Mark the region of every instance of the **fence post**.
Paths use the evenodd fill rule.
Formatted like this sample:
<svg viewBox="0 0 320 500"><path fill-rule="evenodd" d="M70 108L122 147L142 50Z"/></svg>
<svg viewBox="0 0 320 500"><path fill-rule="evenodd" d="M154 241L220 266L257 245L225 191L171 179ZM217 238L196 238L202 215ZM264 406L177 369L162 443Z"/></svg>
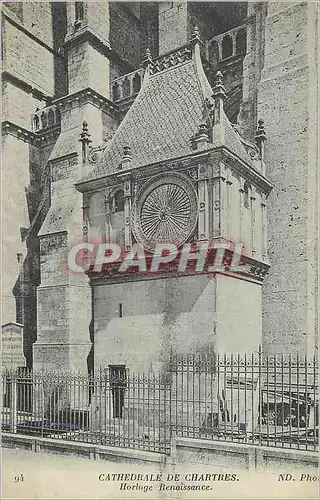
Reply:
<svg viewBox="0 0 320 500"><path fill-rule="evenodd" d="M16 377L13 377L11 383L11 425L12 431L13 433L17 433L17 381Z"/></svg>
<svg viewBox="0 0 320 500"><path fill-rule="evenodd" d="M262 378L262 364L263 360L262 355L262 349L261 345L259 345L258 356L258 375L259 403L259 408L258 412L259 424L259 438L258 436L259 441L258 443L260 447L262 444L262 412L263 404L262 399L263 395L262 386L263 385ZM252 385L252 389L253 391L253 387Z"/></svg>
<svg viewBox="0 0 320 500"><path fill-rule="evenodd" d="M41 388L39 392L40 392L41 402L41 438L43 438L44 434L44 396L43 377L44 376L41 376L39 382L40 380L40 388Z"/></svg>

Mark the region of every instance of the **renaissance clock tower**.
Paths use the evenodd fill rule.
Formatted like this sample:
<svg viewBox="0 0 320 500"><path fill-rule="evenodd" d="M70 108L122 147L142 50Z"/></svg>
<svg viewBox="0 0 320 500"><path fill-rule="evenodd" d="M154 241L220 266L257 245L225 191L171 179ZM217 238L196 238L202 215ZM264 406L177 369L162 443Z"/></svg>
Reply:
<svg viewBox="0 0 320 500"><path fill-rule="evenodd" d="M120 246L126 256L139 246L146 257L146 266L142 273L128 267L124 273L119 267L96 273L88 271L92 286L94 318L94 368L118 366L141 372L159 372L167 365L169 353L252 353L261 343L262 325L261 286L268 269L266 246L266 199L272 187L265 175L263 152L265 137L263 122L259 122L255 144L248 143L228 120L224 110L225 92L222 73L217 73L213 89L209 84L201 63L199 35L196 28L189 45L153 60L148 53L144 63L141 89L119 127L105 148L90 152L86 176L75 186L84 196L84 234L86 239L113 242ZM211 258L224 257L219 268L205 266L198 270L202 248L214 249ZM154 265L159 244L168 245L167 263ZM235 247L242 256L235 270L230 263ZM187 266L181 266L181 258L187 259ZM170 252L174 252L177 259L170 257Z"/></svg>

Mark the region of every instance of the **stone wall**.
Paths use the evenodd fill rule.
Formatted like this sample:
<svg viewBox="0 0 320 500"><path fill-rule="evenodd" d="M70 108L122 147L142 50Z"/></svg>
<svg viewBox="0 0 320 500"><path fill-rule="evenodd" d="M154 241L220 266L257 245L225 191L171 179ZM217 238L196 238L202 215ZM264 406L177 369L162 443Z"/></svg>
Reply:
<svg viewBox="0 0 320 500"><path fill-rule="evenodd" d="M141 372L159 368L159 360L166 361L171 348L182 355L191 352L208 352L208 348L216 346L222 352L229 353L233 352L248 353L258 349L261 339L261 286L229 277L193 276L128 282L117 284L102 284L93 287L94 303L94 320L95 368L104 368L110 364L124 364L132 370Z"/></svg>
<svg viewBox="0 0 320 500"><path fill-rule="evenodd" d="M2 221L2 230L5 237L3 242L2 265L4 270L11 270L2 274L2 294L3 299L2 318L2 322L5 323L12 321L16 321L15 300L12 291L20 271L21 265L18 260L17 254L21 254L21 259L26 253L26 249L21 240L20 227L29 227L29 221L28 208L25 193L25 187L29 185L30 181L29 168L29 144L26 142L8 134L3 139L2 148L2 204L6 209L3 214Z"/></svg>
<svg viewBox="0 0 320 500"><path fill-rule="evenodd" d="M3 63L5 70L10 72L28 83L33 87L35 87L47 95L54 96L54 55L49 50L38 43L24 32L20 30L15 26L6 21L4 31L4 43L6 47L6 51L5 58Z"/></svg>
<svg viewBox="0 0 320 500"><path fill-rule="evenodd" d="M147 48L149 48L153 57L157 57L159 52L159 25L158 12L159 4L156 2L141 2L140 7L141 30L140 33L140 57L142 61L145 56Z"/></svg>
<svg viewBox="0 0 320 500"><path fill-rule="evenodd" d="M69 92L72 93L87 87L89 87L95 90L105 97L109 97L109 62L105 55L97 50L87 41L69 48L68 57Z"/></svg>
<svg viewBox="0 0 320 500"><path fill-rule="evenodd" d="M159 56L174 49L188 42L188 13L187 2L183 1L184 2L161 2L159 5Z"/></svg>
<svg viewBox="0 0 320 500"><path fill-rule="evenodd" d="M217 317L216 330L218 335L217 340L217 346L219 353L249 355L258 350L262 340L262 322L261 313L262 307L261 303L262 299L261 285L238 279L234 279L223 275L218 275L216 279L217 283L216 294L216 304Z"/></svg>
<svg viewBox="0 0 320 500"><path fill-rule="evenodd" d="M206 440L201 439L181 438L178 437L172 440L171 455L176 464L181 464L206 465L224 467L231 467L236 470L254 469L267 470L276 470L281 466L291 467L291 470L296 469L306 471L313 475L318 465L318 455L314 452L298 450L279 449L272 447L257 446L248 444Z"/></svg>
<svg viewBox="0 0 320 500"><path fill-rule="evenodd" d="M140 37L139 28L139 20L127 6L117 2L109 2L110 26L110 37L109 39L111 47L122 59L132 66L132 69L139 67L140 63L140 45L139 41Z"/></svg>
<svg viewBox="0 0 320 500"><path fill-rule="evenodd" d="M3 84L3 120L12 122L13 123L28 130L31 130L32 116L37 107L43 107L44 103L43 101L10 82L4 79Z"/></svg>
<svg viewBox="0 0 320 500"><path fill-rule="evenodd" d="M214 330L215 322L215 280L205 276L171 278L93 286L95 319L94 323L95 335L95 368L105 367L109 364L125 364L133 371L148 371L159 368L159 359L165 361L171 346L180 353L196 350L207 349L208 345L215 342Z"/></svg>
<svg viewBox="0 0 320 500"><path fill-rule="evenodd" d="M312 5L303 4L269 3L265 26L265 38L264 65L259 86L258 105L258 115L263 117L267 125L267 137L265 161L267 174L274 187L269 197L268 208L268 250L271 267L269 275L264 285L263 306L264 347L270 352L307 352L312 356L316 336L315 297L315 283L317 268L315 249L317 232L315 224L316 212L316 179L316 149L311 142L317 128L314 118L316 97L316 85L312 84L312 75L314 71L312 56L316 40L314 24L315 10Z"/></svg>

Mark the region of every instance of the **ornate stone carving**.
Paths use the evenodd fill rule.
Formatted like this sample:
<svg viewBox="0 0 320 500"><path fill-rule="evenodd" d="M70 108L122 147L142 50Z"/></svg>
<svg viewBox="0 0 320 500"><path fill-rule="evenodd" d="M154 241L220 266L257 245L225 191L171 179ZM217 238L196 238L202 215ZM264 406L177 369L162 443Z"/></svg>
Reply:
<svg viewBox="0 0 320 500"><path fill-rule="evenodd" d="M197 180L198 176L198 171L196 167L193 168L188 170L188 174L193 180Z"/></svg>
<svg viewBox="0 0 320 500"><path fill-rule="evenodd" d="M154 61L152 67L152 72L153 74L164 70L182 63L186 61L191 59L192 54L190 48L186 47L175 52L163 56Z"/></svg>
<svg viewBox="0 0 320 500"><path fill-rule="evenodd" d="M101 146L94 148L89 148L88 155L87 159L89 163L97 163L97 162L101 156L102 152L105 150L107 145L105 145L101 147Z"/></svg>
<svg viewBox="0 0 320 500"><path fill-rule="evenodd" d="M234 124L232 124L232 125L234 129L237 133L239 137L239 139L244 147L249 157L253 160L261 160L260 152L259 149L256 144L251 143L245 140L241 135L238 128L238 125Z"/></svg>

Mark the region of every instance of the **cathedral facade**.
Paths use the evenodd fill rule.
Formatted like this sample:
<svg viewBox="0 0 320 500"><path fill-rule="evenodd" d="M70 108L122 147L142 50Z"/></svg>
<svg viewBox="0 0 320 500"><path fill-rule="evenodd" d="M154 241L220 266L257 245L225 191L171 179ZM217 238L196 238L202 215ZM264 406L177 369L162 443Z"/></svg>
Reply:
<svg viewBox="0 0 320 500"><path fill-rule="evenodd" d="M193 2L5 2L2 7L3 29L3 153L4 206L3 283L3 328L22 329L26 362L28 367L79 370L124 366L136 371L156 371L168 362L168 352L181 354L209 352L250 354L260 348L268 354L314 354L317 341L317 78L317 12L314 3L300 2ZM67 265L71 249L82 241L92 249L97 241L120 249L124 268L86 266L86 273L72 273ZM222 269L199 271L202 249L209 250ZM132 262L143 251L143 266ZM232 258L239 253L236 270L232 268ZM159 248L164 251L153 264ZM103 264L108 260L102 252Z"/></svg>

